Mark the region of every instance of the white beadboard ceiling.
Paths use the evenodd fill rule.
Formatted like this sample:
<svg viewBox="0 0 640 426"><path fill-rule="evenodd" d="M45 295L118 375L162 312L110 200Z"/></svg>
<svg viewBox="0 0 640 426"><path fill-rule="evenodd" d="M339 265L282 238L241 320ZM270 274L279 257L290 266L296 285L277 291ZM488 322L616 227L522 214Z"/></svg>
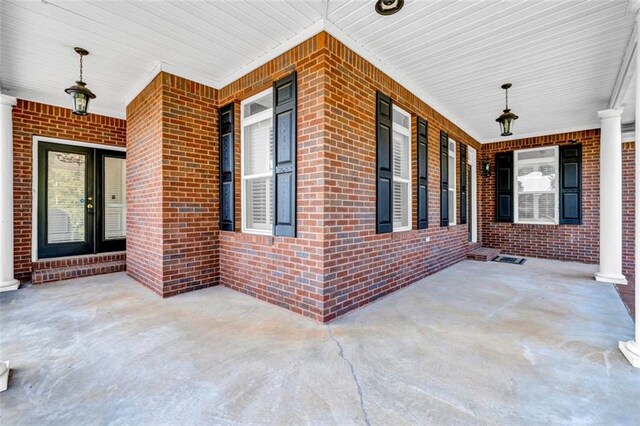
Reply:
<svg viewBox="0 0 640 426"><path fill-rule="evenodd" d="M596 111L607 108L635 22L626 0L405 0L405 7L394 16L382 17L373 12L375 0L189 0L183 1L101 0L0 0L0 86L4 94L67 107L69 102L63 90L78 78L78 57L72 48L79 45L92 52L85 60L85 81L98 97L91 105L91 112L124 118L126 105L160 69L218 88L224 85L324 29L403 84L481 142L500 140L496 119L505 104L500 84L511 81L510 107L521 118L516 122L514 137L599 127ZM625 96L625 105L633 104L633 83ZM625 120L634 119L627 109Z"/></svg>

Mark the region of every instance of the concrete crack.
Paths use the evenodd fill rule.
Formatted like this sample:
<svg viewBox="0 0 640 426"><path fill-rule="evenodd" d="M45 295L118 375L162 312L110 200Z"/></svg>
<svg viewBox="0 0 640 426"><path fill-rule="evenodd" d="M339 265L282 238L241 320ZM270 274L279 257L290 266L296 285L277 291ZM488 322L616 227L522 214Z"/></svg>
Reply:
<svg viewBox="0 0 640 426"><path fill-rule="evenodd" d="M344 360L348 366L355 383L358 393L360 406L364 417L364 421L367 426L370 426L370 421L369 421L367 412L364 406L363 396L362 389L356 374L354 367L350 361L344 356L344 351L342 346L339 341L335 338L329 325L326 325L328 332L329 336L336 344L338 348L339 352L338 354L340 358Z"/></svg>

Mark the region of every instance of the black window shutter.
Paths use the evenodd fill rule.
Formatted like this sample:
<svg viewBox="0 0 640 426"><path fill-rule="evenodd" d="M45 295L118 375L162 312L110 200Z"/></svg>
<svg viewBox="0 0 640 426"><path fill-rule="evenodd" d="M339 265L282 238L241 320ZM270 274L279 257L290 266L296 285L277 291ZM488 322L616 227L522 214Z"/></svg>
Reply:
<svg viewBox="0 0 640 426"><path fill-rule="evenodd" d="M468 199L467 194L468 194L467 185L468 178L467 173L467 146L461 143L460 146L460 224L467 224L467 203Z"/></svg>
<svg viewBox="0 0 640 426"><path fill-rule="evenodd" d="M219 109L219 159L220 174L219 179L220 229L227 231L234 231L234 202L235 204L234 175L235 152L234 145L234 104L231 103Z"/></svg>
<svg viewBox="0 0 640 426"><path fill-rule="evenodd" d="M444 131L440 131L440 165L441 197L440 195L441 203L441 226L448 226L449 224L448 194L449 190L448 174L448 162L449 152L448 147L449 141L448 134Z"/></svg>
<svg viewBox="0 0 640 426"><path fill-rule="evenodd" d="M582 165L582 147L578 144L561 146L559 151L560 157L559 161L560 165L560 224L581 224L582 220L582 199L581 195Z"/></svg>
<svg viewBox="0 0 640 426"><path fill-rule="evenodd" d="M273 125L274 143L273 158L274 166L273 170L274 192L274 213L273 234L279 236L296 237L296 164L297 132L297 74L294 73L275 82L273 88Z"/></svg>
<svg viewBox="0 0 640 426"><path fill-rule="evenodd" d="M427 121L420 117L417 117L417 171L418 175L417 196L418 203L417 207L418 223L418 229L423 229L428 228L428 126Z"/></svg>
<svg viewBox="0 0 640 426"><path fill-rule="evenodd" d="M376 147L377 151L376 160L376 229L377 233L389 233L393 231L392 213L393 211L393 178L392 161L393 157L392 136L392 100L381 92L377 92L376 99Z"/></svg>
<svg viewBox="0 0 640 426"><path fill-rule="evenodd" d="M496 184L496 222L513 222L513 152L496 153L496 164L495 168Z"/></svg>

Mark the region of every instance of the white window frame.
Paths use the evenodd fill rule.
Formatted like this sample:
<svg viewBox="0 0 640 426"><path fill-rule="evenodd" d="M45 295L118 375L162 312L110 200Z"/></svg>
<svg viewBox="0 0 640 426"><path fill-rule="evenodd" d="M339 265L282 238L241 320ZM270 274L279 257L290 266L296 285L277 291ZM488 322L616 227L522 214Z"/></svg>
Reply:
<svg viewBox="0 0 640 426"><path fill-rule="evenodd" d="M452 207L453 215L449 215L449 226L456 226L457 208L457 189L456 185L457 175L456 150L457 142L449 137L448 139L448 160L453 157L453 173L451 174L448 166L447 170L449 174L448 179L448 196L453 195L449 198L449 202L448 206ZM453 175L453 179L450 179L451 175ZM453 144L453 150L451 148Z"/></svg>
<svg viewBox="0 0 640 426"><path fill-rule="evenodd" d="M261 92L246 99L241 102L241 119L240 123L241 133L241 205L242 214L241 227L243 233L265 235L273 235L273 225L270 230L251 228L247 227L247 219L248 210L246 207L246 184L248 180L267 177L272 177L272 189L273 187L273 171L261 174L246 176L245 171L247 171L245 153L246 149L245 144L245 127L251 125L269 118L273 119L273 107L245 119L245 106L273 92L271 87ZM273 224L273 209L272 200L267 203L267 215L272 215L272 226Z"/></svg>
<svg viewBox="0 0 640 426"><path fill-rule="evenodd" d="M514 203L514 223L523 224L546 225L559 225L559 188L560 184L559 177L559 146L546 146L544 147L531 148L514 151L513 183ZM518 187L517 182L518 184L518 154L523 152L549 150L549 149L553 148L556 168L556 184L554 194L555 204L554 213L555 217L553 222L546 222L526 220L519 220ZM523 160L525 162L529 162L529 160Z"/></svg>
<svg viewBox="0 0 640 426"><path fill-rule="evenodd" d="M395 227L392 219L392 232L397 232L410 231L412 228L412 212L413 208L412 203L412 179L411 181L412 173L412 146L411 125L412 121L411 116L408 112L394 104L392 113L396 112L407 117L408 127L400 126L392 120L392 139L393 137L393 132L397 132L407 137L408 139L408 154L407 158L408 162L408 179L397 177L393 173L392 186L395 182L404 183L408 185L407 198L407 226Z"/></svg>

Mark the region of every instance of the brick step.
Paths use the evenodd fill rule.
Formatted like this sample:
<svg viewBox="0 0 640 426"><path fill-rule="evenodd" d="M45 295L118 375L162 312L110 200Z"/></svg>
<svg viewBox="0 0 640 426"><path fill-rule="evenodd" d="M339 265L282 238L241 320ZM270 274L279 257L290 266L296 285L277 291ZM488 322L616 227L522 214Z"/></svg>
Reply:
<svg viewBox="0 0 640 426"><path fill-rule="evenodd" d="M126 270L126 260L122 259L116 261L82 264L79 265L65 266L43 269L34 269L32 276L32 284L39 284L81 277L118 272Z"/></svg>
<svg viewBox="0 0 640 426"><path fill-rule="evenodd" d="M53 269L65 267L85 265L119 261L126 259L126 251L121 251L119 252L114 252L98 254L93 254L73 256L45 259L39 260L33 263L33 271L38 270Z"/></svg>
<svg viewBox="0 0 640 426"><path fill-rule="evenodd" d="M482 261L486 262L491 260L501 253L499 249L484 247L479 247L467 253L467 259L471 260Z"/></svg>

